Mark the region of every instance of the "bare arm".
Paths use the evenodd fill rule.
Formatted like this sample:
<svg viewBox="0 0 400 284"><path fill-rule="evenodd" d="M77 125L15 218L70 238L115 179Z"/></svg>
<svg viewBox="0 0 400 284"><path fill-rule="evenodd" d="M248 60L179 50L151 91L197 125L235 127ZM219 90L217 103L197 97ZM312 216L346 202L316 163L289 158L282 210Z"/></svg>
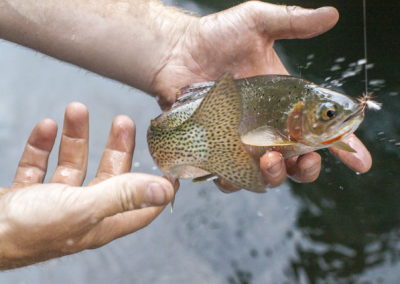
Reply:
<svg viewBox="0 0 400 284"><path fill-rule="evenodd" d="M91 0L87 1L79 0L0 0L0 37L31 48L51 56L136 87L145 91L150 92L149 86L157 71L167 60L169 55L190 21L195 18L171 8L167 8L157 1L129 0ZM179 17L174 16L179 13Z"/></svg>

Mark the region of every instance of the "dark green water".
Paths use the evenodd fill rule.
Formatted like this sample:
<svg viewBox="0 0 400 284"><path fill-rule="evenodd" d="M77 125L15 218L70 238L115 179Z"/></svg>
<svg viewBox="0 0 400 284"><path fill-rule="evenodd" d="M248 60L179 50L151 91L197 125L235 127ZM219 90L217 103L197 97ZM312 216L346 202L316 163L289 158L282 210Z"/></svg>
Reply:
<svg viewBox="0 0 400 284"><path fill-rule="evenodd" d="M400 279L400 271L390 268L400 260L400 215L400 96L399 92L400 34L400 22L398 14L400 6L398 1L376 1L367 1L368 62L373 64L369 70L369 88L383 105L383 110L375 113L369 112L363 124L357 133L371 151L374 161L373 167L369 173L361 175L352 172L334 158L327 152L323 152L324 168L319 179L315 182L307 185L291 183L291 192L301 203L296 222L297 229L301 230L303 237L296 245L297 255L288 260L289 266L288 273L293 282L322 283L359 283L359 275L368 274L371 269L383 266L390 275L375 275L364 283L392 283L390 279ZM362 1L341 0L337 1L294 1L283 1L289 5L298 5L311 8L326 5L336 6L341 14L341 19L335 28L322 36L306 40L288 40L279 42L277 47L285 56L286 66L295 74L318 83L323 83L342 78L343 72L356 69L353 63L364 57ZM357 97L364 91L364 72L345 79L340 87L345 93ZM198 2L214 9L224 9L241 1L203 1ZM240 279L230 283L251 283L251 273L247 275L239 270ZM293 236L289 230L286 236L289 240Z"/></svg>
<svg viewBox="0 0 400 284"><path fill-rule="evenodd" d="M324 167L318 181L305 185L290 182L261 195L245 191L227 195L218 191L212 183L196 185L183 181L177 197L173 214L166 210L148 227L99 249L87 251L26 268L0 273L0 283L59 284L115 283L120 284L168 284L172 283L209 284L361 283L400 283L400 192L399 183L400 141L400 90L398 65L400 61L400 41L399 1L367 0L368 42L369 62L375 64L369 71L370 87L384 107L381 111L368 113L365 121L357 133L370 149L374 159L374 166L368 174L358 175L345 167L327 152L323 152ZM146 133L150 120L161 113L154 99L130 88L12 44L0 41L0 176L1 186L6 186L11 181L26 139L35 122L46 117L54 118L61 125L65 106L72 101L80 101L89 106L91 118L91 133L88 179L94 176L106 139L111 119L117 114L129 114L136 122L138 132L133 170L154 174L158 173L147 150ZM363 73L342 80L344 72L359 70L355 63L363 57L362 0L305 0L299 1L286 0L279 3L315 7L325 5L337 6L341 14L340 23L331 31L315 39L282 41L277 46L288 68L295 74L319 83L333 83L337 79L344 85L337 87L356 98L365 90ZM233 6L239 1L198 1L200 7L197 12L204 14ZM169 5L183 6L187 10L196 9L192 0L166 1ZM50 169L56 164L57 152L50 158Z"/></svg>

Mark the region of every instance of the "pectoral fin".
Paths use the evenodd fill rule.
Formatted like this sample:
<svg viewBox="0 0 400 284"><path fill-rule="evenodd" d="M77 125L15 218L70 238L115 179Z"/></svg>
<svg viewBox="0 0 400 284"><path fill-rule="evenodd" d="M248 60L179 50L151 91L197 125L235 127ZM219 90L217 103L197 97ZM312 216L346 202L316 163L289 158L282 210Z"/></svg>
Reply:
<svg viewBox="0 0 400 284"><path fill-rule="evenodd" d="M296 142L286 140L281 137L274 129L268 126L262 126L250 131L241 137L242 143L252 146L271 147L278 146L285 146L294 145Z"/></svg>
<svg viewBox="0 0 400 284"><path fill-rule="evenodd" d="M342 141L338 141L340 142L337 142L333 145L334 147L345 151L350 152L356 153L357 151L351 147L351 146Z"/></svg>
<svg viewBox="0 0 400 284"><path fill-rule="evenodd" d="M184 87L180 89L178 101L185 100L191 96L196 95L210 89L215 83L216 82L210 81L208 82L195 83Z"/></svg>

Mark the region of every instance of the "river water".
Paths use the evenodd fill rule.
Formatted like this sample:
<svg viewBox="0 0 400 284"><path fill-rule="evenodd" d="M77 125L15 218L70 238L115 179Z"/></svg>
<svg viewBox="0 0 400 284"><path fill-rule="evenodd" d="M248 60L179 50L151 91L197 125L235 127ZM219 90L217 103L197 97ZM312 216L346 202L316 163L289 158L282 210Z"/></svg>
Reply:
<svg viewBox="0 0 400 284"><path fill-rule="evenodd" d="M210 283L399 283L400 275L399 257L400 219L399 163L400 151L399 111L400 103L398 78L399 46L399 26L394 13L397 3L393 1L368 1L369 60L370 66L370 88L384 105L382 112L368 113L365 121L357 133L368 146L374 156L374 166L368 174L357 175L323 151L324 165L320 179L313 184L303 185L289 182L262 195L244 191L228 195L221 193L211 183L196 185L183 181L172 213L168 209L148 227L99 249L84 252L24 268L0 273L0 283ZM11 181L26 139L35 122L46 117L54 118L61 126L65 106L71 101L80 101L89 107L91 120L89 170L87 181L93 177L104 146L112 118L119 114L127 114L135 120L138 132L133 171L159 174L148 153L145 136L150 119L158 115L160 111L155 100L139 91L27 49L5 42L0 42L0 169L1 186L7 186ZM289 69L296 74L319 83L329 84L354 96L359 96L363 90L362 64L363 52L361 1L286 1L285 4L301 4L308 7L325 4L337 6L341 13L341 21L334 30L316 39L283 41L277 46ZM189 1L167 2L203 14L234 5L236 1L204 1ZM54 168L57 154L53 152L49 168Z"/></svg>

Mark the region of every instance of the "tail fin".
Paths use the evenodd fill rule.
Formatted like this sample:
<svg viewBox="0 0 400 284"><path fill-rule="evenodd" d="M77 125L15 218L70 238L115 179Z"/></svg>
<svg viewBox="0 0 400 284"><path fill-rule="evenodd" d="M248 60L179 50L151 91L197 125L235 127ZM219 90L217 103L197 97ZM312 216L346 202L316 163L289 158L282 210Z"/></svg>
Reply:
<svg viewBox="0 0 400 284"><path fill-rule="evenodd" d="M205 131L205 137L208 148L208 156L206 160L200 162L199 166L208 172L213 173L237 186L256 192L265 192L265 186L262 180L259 167L259 163L254 160L243 146L239 134L239 125L241 121L242 113L242 107L241 96L238 92L231 74L227 73L222 76L207 94L192 116L187 122L200 125Z"/></svg>

